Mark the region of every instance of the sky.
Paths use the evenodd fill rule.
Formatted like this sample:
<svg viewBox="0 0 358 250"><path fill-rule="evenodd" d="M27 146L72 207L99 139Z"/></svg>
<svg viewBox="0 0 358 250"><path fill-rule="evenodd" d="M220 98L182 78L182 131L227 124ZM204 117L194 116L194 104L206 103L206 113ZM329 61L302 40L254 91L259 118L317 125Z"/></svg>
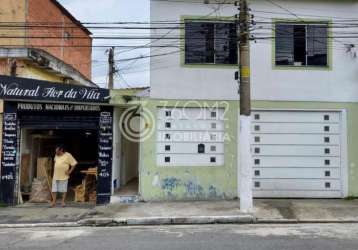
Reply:
<svg viewBox="0 0 358 250"><path fill-rule="evenodd" d="M75 16L80 22L109 22L130 21L149 22L149 0L85 0L58 0L61 4ZM139 60L122 62L122 63L117 62L115 67L119 70L115 78L115 88L124 88L144 86L149 86L149 59L141 59ZM105 48L93 48L92 55L92 80L100 86L105 88L107 81L107 74L108 70L107 63L108 58ZM115 53L115 60L137 57L143 55L148 55L149 51L146 49L142 49L127 51L129 49L123 49L116 48ZM145 41L105 40L94 40L93 45L142 45L149 41ZM117 30L100 30L96 29L92 31L93 35L127 35L140 32L139 31ZM148 31L140 31L141 34Z"/></svg>

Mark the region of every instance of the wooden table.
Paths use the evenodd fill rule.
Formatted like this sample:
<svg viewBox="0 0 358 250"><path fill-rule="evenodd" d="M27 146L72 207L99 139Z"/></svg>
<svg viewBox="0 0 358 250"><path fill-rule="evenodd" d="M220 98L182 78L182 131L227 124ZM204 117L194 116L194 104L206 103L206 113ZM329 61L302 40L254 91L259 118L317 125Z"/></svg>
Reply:
<svg viewBox="0 0 358 250"><path fill-rule="evenodd" d="M93 195L91 197L91 193L96 192L96 182L98 174L97 173L97 168L88 168L90 169L79 171L87 176L82 180L82 184L86 198L88 197L92 199L88 199L91 201L96 201L94 200L93 199Z"/></svg>

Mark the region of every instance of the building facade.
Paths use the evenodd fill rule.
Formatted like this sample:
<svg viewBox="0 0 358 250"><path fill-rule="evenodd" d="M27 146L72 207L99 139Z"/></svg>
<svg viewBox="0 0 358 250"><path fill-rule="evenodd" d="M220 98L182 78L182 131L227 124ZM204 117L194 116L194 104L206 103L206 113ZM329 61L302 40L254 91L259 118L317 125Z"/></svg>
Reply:
<svg viewBox="0 0 358 250"><path fill-rule="evenodd" d="M109 203L111 194L112 148L112 120L113 109L109 105L110 97L109 90L91 87L56 83L25 78L0 76L0 98L4 100L2 151L1 160L0 199L2 203L14 205L28 201L29 196L33 195L37 180L44 179L48 184L52 181L53 163L47 164L46 160L52 163L56 145L61 144L65 145L67 151L71 153L77 160L76 170L71 176L69 183L68 191L72 193L79 185L90 196L95 196L89 200L101 204ZM88 201L89 197L84 197L81 202ZM43 190L48 190L46 185Z"/></svg>
<svg viewBox="0 0 358 250"><path fill-rule="evenodd" d="M108 203L111 191L112 120L112 108L107 106L110 99L109 90L101 89L91 81L92 53L92 44L91 33L63 7L57 1L47 0L32 0L10 1L4 0L0 7L1 34L0 45L0 127L2 138L0 145L1 153L1 163L0 196L1 202L13 205L27 201L31 192L33 183L39 178L44 177L44 172L40 168L47 160L53 158L53 151L56 143L67 144L68 148L77 157L80 164L78 169L68 190L73 193L73 188L79 185L83 176L80 171L97 168L97 181L92 181L92 199L100 204ZM51 178L51 165L46 165L49 179Z"/></svg>
<svg viewBox="0 0 358 250"><path fill-rule="evenodd" d="M281 8L266 1L254 0L249 2L255 22L252 26L251 65L253 111L252 118L253 189L255 197L341 198L358 195L358 160L356 152L357 133L355 127L358 116L357 60L355 50L354 26L347 27L348 18L354 18L358 5L357 1L276 1ZM150 113L152 121L144 122L143 129L152 133L141 141L139 153L139 195L144 200L173 200L232 199L238 196L238 139L239 86L234 77L237 67L237 39L234 15L239 12L233 3L211 1L161 1L151 0L151 22L155 28L151 32L153 45L164 45L166 48L153 48L151 52L150 97L143 99L142 111L148 118Z"/></svg>
<svg viewBox="0 0 358 250"><path fill-rule="evenodd" d="M81 25L79 21L60 4L55 0L22 0L18 1L4 0L0 7L1 15L0 20L2 24L0 31L1 38L0 47L7 48L34 48L41 49L74 68L76 70L81 73L84 78L91 79L91 68L92 40L90 31ZM0 59L0 69L8 67L14 63L14 61L9 61L5 59Z"/></svg>

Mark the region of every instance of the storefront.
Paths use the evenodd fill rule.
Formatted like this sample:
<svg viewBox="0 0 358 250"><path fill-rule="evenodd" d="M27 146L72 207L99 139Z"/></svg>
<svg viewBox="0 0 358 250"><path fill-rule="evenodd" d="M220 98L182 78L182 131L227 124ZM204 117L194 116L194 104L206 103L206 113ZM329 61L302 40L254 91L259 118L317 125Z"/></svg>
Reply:
<svg viewBox="0 0 358 250"><path fill-rule="evenodd" d="M69 201L86 202L91 201L100 204L109 203L111 194L112 150L113 128L113 111L109 104L109 90L105 89L85 87L52 83L29 79L0 76L0 98L4 100L2 153L1 168L1 181L0 198L3 203L14 205L26 201L34 186L34 182L41 178L46 177L46 181L50 184L53 168L52 159L54 155L55 144L64 144L67 150L76 158L79 163L70 179L69 186ZM82 198L78 197L80 193L84 194ZM84 192L79 192L81 187Z"/></svg>

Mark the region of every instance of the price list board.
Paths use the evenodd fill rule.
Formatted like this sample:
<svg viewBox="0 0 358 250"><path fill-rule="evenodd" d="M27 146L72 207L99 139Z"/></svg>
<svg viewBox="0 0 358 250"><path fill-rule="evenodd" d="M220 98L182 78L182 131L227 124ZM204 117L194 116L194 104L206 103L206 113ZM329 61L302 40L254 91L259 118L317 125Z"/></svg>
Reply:
<svg viewBox="0 0 358 250"><path fill-rule="evenodd" d="M11 104L12 103L7 103L5 106L3 124L3 143L1 163L2 167L1 174L1 202L12 205L15 203L15 198L14 193L16 182L17 151L18 133L18 118L16 110L16 106Z"/></svg>
<svg viewBox="0 0 358 250"><path fill-rule="evenodd" d="M97 193L97 204L105 204L110 202L111 190L111 182L112 160L112 152L113 130L113 125L112 123L113 119L112 115L113 113L111 108L102 108L102 111L100 113L99 127L98 152L98 170Z"/></svg>

